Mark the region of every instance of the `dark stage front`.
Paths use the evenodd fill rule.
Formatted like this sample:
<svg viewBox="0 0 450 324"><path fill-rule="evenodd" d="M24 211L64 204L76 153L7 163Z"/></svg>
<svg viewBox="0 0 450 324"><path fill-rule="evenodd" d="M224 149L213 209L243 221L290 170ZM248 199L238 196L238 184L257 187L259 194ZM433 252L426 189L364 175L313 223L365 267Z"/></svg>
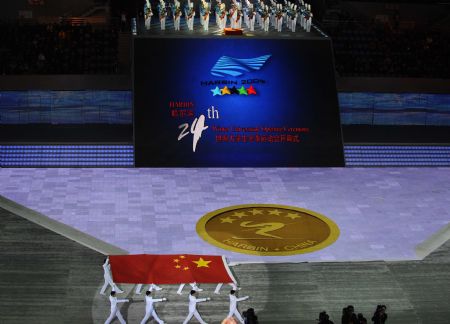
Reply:
<svg viewBox="0 0 450 324"><path fill-rule="evenodd" d="M134 123L135 165L141 167L253 167L344 166L344 160L337 95L331 45L331 41L324 37L307 38L297 37L239 37L231 36L189 37L154 35L150 37L135 37L134 42Z"/></svg>

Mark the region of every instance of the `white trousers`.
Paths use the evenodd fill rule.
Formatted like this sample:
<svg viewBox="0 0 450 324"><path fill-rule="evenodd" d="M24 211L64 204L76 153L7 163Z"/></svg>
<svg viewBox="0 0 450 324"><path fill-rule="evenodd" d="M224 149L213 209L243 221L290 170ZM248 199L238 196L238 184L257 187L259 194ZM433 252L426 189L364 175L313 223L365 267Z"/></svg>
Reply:
<svg viewBox="0 0 450 324"><path fill-rule="evenodd" d="M244 324L244 321L241 315L237 309L233 310L231 310L228 315L227 317L232 317L233 315L237 318L240 323Z"/></svg>
<svg viewBox="0 0 450 324"><path fill-rule="evenodd" d="M151 26L151 17L146 19L145 20L145 26L146 30L149 30Z"/></svg>
<svg viewBox="0 0 450 324"><path fill-rule="evenodd" d="M100 294L104 295L107 287L109 285L111 286L111 290L113 291L120 292L118 293L123 292L122 290L118 289L118 288L112 280L112 278L108 275L104 275L104 279L105 281L101 289Z"/></svg>
<svg viewBox="0 0 450 324"><path fill-rule="evenodd" d="M165 30L165 28L166 18L162 18L161 20L160 18L160 22L161 30Z"/></svg>
<svg viewBox="0 0 450 324"><path fill-rule="evenodd" d="M145 316L141 322L141 324L145 324L151 317L153 317L157 323L162 324L164 323L158 316L155 311L156 310L152 310L150 311L146 311L146 312Z"/></svg>
<svg viewBox="0 0 450 324"><path fill-rule="evenodd" d="M187 22L188 28L189 30L193 30L193 28L194 18L192 17L193 18L188 18Z"/></svg>
<svg viewBox="0 0 450 324"><path fill-rule="evenodd" d="M201 20L203 21L203 26L205 31L208 31L209 25L209 14L208 14L206 19L205 20L202 16Z"/></svg>
<svg viewBox="0 0 450 324"><path fill-rule="evenodd" d="M176 17L174 17L174 26L175 30L180 30L180 16Z"/></svg>
<svg viewBox="0 0 450 324"><path fill-rule="evenodd" d="M254 18L249 19L249 25L250 31L254 31L255 21L255 16L252 17Z"/></svg>
<svg viewBox="0 0 450 324"><path fill-rule="evenodd" d="M193 310L195 311L190 311L188 315L184 321L183 324L187 324L189 322L192 317L194 317L202 324L207 324L201 317L197 310Z"/></svg>
<svg viewBox="0 0 450 324"><path fill-rule="evenodd" d="M277 19L279 18L276 18L276 28L278 32L281 32L282 30L282 26L283 18L281 17L282 18Z"/></svg>
<svg viewBox="0 0 450 324"><path fill-rule="evenodd" d="M268 32L269 30L269 20L267 17L264 21L263 27L264 25L264 31Z"/></svg>
<svg viewBox="0 0 450 324"><path fill-rule="evenodd" d="M311 18L307 20L306 25L306 31L309 32L310 32L312 21L311 23Z"/></svg>
<svg viewBox="0 0 450 324"><path fill-rule="evenodd" d="M121 324L126 324L126 322L120 312L118 308L116 311L111 312L110 316L109 316L105 322L105 324L107 324L111 323L116 316L118 316L117 317Z"/></svg>

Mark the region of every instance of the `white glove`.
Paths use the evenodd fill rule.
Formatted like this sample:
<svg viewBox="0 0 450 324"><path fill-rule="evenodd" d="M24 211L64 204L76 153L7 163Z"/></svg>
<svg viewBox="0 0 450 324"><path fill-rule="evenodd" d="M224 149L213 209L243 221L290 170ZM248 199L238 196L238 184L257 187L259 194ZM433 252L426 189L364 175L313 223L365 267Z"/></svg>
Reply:
<svg viewBox="0 0 450 324"><path fill-rule="evenodd" d="M162 301L167 301L167 298L162 298Z"/></svg>
<svg viewBox="0 0 450 324"><path fill-rule="evenodd" d="M206 299L207 301L211 300L211 298L207 297Z"/></svg>

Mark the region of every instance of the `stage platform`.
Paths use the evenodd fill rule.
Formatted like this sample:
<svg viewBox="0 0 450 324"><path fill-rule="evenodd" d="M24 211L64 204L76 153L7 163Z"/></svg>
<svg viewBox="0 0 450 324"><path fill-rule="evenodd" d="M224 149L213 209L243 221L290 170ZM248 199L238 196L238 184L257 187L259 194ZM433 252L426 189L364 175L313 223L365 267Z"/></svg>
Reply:
<svg viewBox="0 0 450 324"><path fill-rule="evenodd" d="M180 29L179 31L175 31L172 18L167 20L165 30L161 30L159 21L157 18L153 18L150 30L145 30L142 25L137 36L173 38L240 38L265 38L296 39L328 38L328 35L317 26L313 24L309 33L307 32L298 24L295 32L288 30L284 24L281 32L276 31L271 25L268 32L263 31L255 22L255 30L251 31L243 25L243 35L225 35L222 29L218 28L215 22L215 18L212 16L210 20L208 31L204 31L203 26L201 26L199 18L194 18L194 30L188 30L184 17L181 18ZM229 28L229 22L227 26Z"/></svg>
<svg viewBox="0 0 450 324"><path fill-rule="evenodd" d="M167 253L218 254L227 256L232 262L311 262L334 261L407 260L420 259L416 248L447 225L450 219L448 207L450 203L450 168L374 168L370 169L354 168L259 168L219 168L125 169L1 169L0 174L0 195L41 213L46 216L130 253ZM233 205L250 204L254 203L288 205L307 209L324 215L336 223L340 230L340 235L336 242L328 247L312 253L278 257L266 257L242 254L224 250L209 244L196 234L196 223L206 213Z"/></svg>

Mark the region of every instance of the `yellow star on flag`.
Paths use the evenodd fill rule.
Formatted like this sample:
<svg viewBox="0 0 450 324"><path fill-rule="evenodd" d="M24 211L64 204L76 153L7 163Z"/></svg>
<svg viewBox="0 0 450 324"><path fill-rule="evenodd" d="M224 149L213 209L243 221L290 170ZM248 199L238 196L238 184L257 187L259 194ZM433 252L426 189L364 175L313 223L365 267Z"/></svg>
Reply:
<svg viewBox="0 0 450 324"><path fill-rule="evenodd" d="M179 262L179 259L174 259L173 261L177 263Z"/></svg>
<svg viewBox="0 0 450 324"><path fill-rule="evenodd" d="M186 257L183 255L179 257L182 259L184 259Z"/></svg>
<svg viewBox="0 0 450 324"><path fill-rule="evenodd" d="M183 271L184 269L185 271L190 269L188 268L190 267L184 267Z"/></svg>
<svg viewBox="0 0 450 324"><path fill-rule="evenodd" d="M289 213L284 217L286 217L293 219L300 218L302 217L296 213Z"/></svg>
<svg viewBox="0 0 450 324"><path fill-rule="evenodd" d="M177 265L174 267L178 269L182 267L180 265Z"/></svg>
<svg viewBox="0 0 450 324"><path fill-rule="evenodd" d="M275 209L270 211L269 212L270 215L275 215L279 216L281 213L279 210Z"/></svg>
<svg viewBox="0 0 450 324"><path fill-rule="evenodd" d="M204 267L210 268L209 267L209 265L207 265L213 261L207 261L200 257L199 260L195 261L191 261L196 264L197 264L197 268Z"/></svg>
<svg viewBox="0 0 450 324"><path fill-rule="evenodd" d="M221 94L224 95L228 94L229 96L231 93L228 87L226 86L223 88L219 90L221 90Z"/></svg>
<svg viewBox="0 0 450 324"><path fill-rule="evenodd" d="M232 216L235 216L241 218L248 215L245 214L245 212L234 212Z"/></svg>
<svg viewBox="0 0 450 324"><path fill-rule="evenodd" d="M226 218L221 218L221 223L231 223L236 219L233 219L229 217L224 217Z"/></svg>

